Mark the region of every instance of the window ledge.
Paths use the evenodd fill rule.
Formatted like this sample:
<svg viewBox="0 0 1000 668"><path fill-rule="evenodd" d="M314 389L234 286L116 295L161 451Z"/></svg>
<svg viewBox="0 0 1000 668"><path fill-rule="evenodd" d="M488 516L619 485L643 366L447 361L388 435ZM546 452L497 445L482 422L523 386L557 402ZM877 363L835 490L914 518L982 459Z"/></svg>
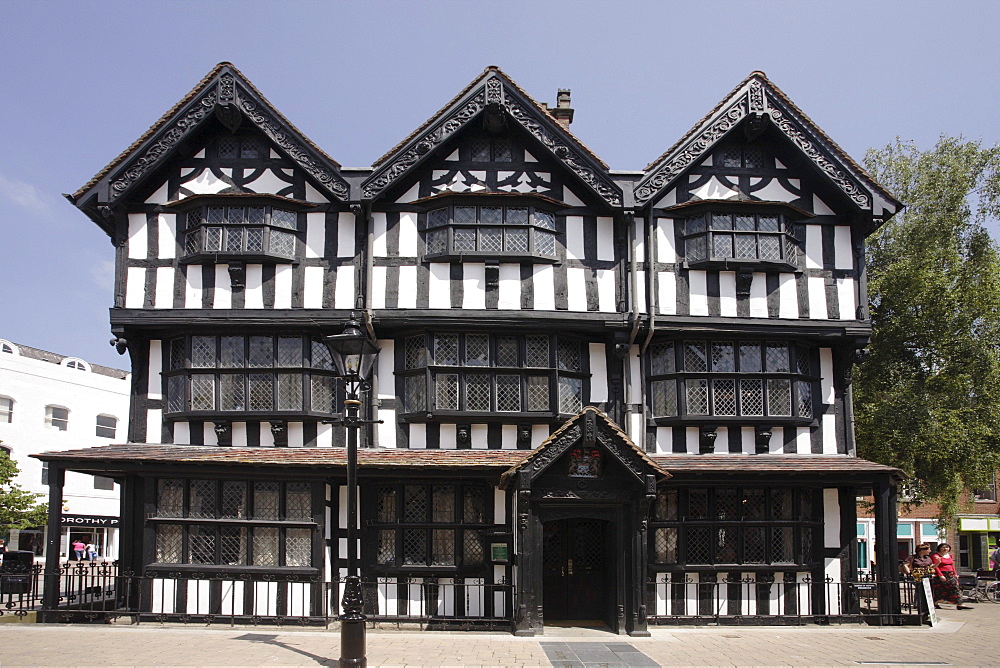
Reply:
<svg viewBox="0 0 1000 668"><path fill-rule="evenodd" d="M431 262L488 263L503 263L507 264L522 263L550 264L554 265L559 264L558 258L549 256L530 254L512 254L498 253L494 254L484 253L439 253L435 254L425 253L424 260Z"/></svg>
<svg viewBox="0 0 1000 668"><path fill-rule="evenodd" d="M745 271L749 270L766 273L799 273L803 271L800 267L784 261L729 258L713 258L705 260L686 261L681 265L689 269L715 269L735 271Z"/></svg>
<svg viewBox="0 0 1000 668"><path fill-rule="evenodd" d="M253 519L211 518L151 516L146 519L151 522L173 524L196 524L256 527L261 526L269 526L292 527L314 528L319 526L314 520L275 520Z"/></svg>
<svg viewBox="0 0 1000 668"><path fill-rule="evenodd" d="M723 426L742 425L766 425L778 427L789 426L798 426L805 427L816 426L817 422L815 418L767 416L719 416L683 415L685 416L661 417L653 417L647 418L647 426L692 426L715 425Z"/></svg>
<svg viewBox="0 0 1000 668"><path fill-rule="evenodd" d="M220 252L218 253L199 253L183 255L179 260L179 264L226 264L232 262L267 264L288 264L297 265L302 258L265 253L230 253Z"/></svg>
<svg viewBox="0 0 1000 668"><path fill-rule="evenodd" d="M203 576L211 578L223 575L229 577L238 575L261 576L277 576L283 578L290 576L295 576L308 579L320 576L320 569L312 567L290 566L283 567L275 566L219 565L197 564L181 564L156 562L146 565L146 571L155 574L171 575L175 574L182 577Z"/></svg>
<svg viewBox="0 0 1000 668"><path fill-rule="evenodd" d="M339 413L305 412L299 411L233 411L229 412L215 411L182 411L176 412L164 413L164 420L171 422L184 421L224 422L232 423L253 421L270 422L280 421L285 422L324 422L328 421L333 422L339 421L343 415ZM198 369L191 369L192 372L198 372ZM215 369L208 369L209 374Z"/></svg>
<svg viewBox="0 0 1000 668"><path fill-rule="evenodd" d="M551 412L498 412L442 411L432 411L404 413L397 415L400 421L406 423L444 423L463 422L486 423L508 423L514 421L537 424L560 423L570 418L572 414L559 414Z"/></svg>

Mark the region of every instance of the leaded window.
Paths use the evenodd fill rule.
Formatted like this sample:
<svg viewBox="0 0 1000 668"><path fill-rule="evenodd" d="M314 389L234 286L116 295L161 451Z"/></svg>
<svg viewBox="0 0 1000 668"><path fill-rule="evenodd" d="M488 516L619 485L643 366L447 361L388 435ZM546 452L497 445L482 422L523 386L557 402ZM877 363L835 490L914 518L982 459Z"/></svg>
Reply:
<svg viewBox="0 0 1000 668"><path fill-rule="evenodd" d="M210 204L190 211L182 218L186 221L184 237L184 255L210 254L214 255L231 255L270 256L280 258L291 258L296 256L299 214L293 211L261 204L237 205Z"/></svg>
<svg viewBox="0 0 1000 668"><path fill-rule="evenodd" d="M166 415L199 412L223 413L310 414L325 416L337 411L339 386L328 350L322 342L299 336L196 335L169 341Z"/></svg>
<svg viewBox="0 0 1000 668"><path fill-rule="evenodd" d="M505 205L497 204L485 205L457 204L431 210L426 214L425 231L425 255L430 256L472 255L477 256L531 256L555 259L557 226L554 213L528 205Z"/></svg>
<svg viewBox="0 0 1000 668"><path fill-rule="evenodd" d="M370 549L376 556L376 568L384 572L399 569L425 568L450 572L463 569L478 570L486 565L485 529L488 523L488 489L485 485L443 483L387 484L363 490L362 494L373 494L374 498L362 504L366 525L373 528L368 535L373 542Z"/></svg>
<svg viewBox="0 0 1000 668"><path fill-rule="evenodd" d="M684 246L686 260L691 264L719 261L757 263L777 263L794 267L797 263L798 242L795 236L795 224L783 214L774 212L746 211L709 211L687 218L684 222Z"/></svg>
<svg viewBox="0 0 1000 668"><path fill-rule="evenodd" d="M164 564L185 564L288 567L312 565L312 543L317 530L312 507L312 483L304 482L161 478L156 481L155 511L150 520L156 531L156 562Z"/></svg>
<svg viewBox="0 0 1000 668"><path fill-rule="evenodd" d="M820 507L816 500L819 490L808 488L734 487L660 489L651 510L650 525L652 539L649 545L651 563L654 567L738 565L806 565L818 560L813 551L814 533L822 529L822 522L814 516L814 509Z"/></svg>
<svg viewBox="0 0 1000 668"><path fill-rule="evenodd" d="M750 417L812 420L816 378L812 361L813 349L803 345L784 341L740 340L713 341L685 340L655 342L648 348L649 390L649 406L652 416L658 418L725 418Z"/></svg>
<svg viewBox="0 0 1000 668"><path fill-rule="evenodd" d="M583 408L584 386L587 376L585 352L582 342L576 339L546 335L529 335L437 332L407 337L403 342L402 397L406 412L417 414L448 412L557 414L575 414Z"/></svg>

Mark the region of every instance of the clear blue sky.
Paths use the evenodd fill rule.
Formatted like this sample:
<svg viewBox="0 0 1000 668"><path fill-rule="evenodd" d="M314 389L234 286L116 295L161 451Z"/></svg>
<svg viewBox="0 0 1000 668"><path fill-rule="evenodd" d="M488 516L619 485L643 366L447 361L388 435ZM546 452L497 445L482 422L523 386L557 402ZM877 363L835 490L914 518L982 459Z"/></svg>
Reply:
<svg viewBox="0 0 1000 668"><path fill-rule="evenodd" d="M497 64L538 100L553 102L557 88L572 88L576 117L572 130L614 169L640 169L666 149L751 71L761 69L852 156L861 161L867 148L886 145L898 135L928 148L941 133L960 134L992 144L1000 142L1000 83L996 40L1000 2L758 2L518 1L221 2L210 0L160 2L5 0L0 7L0 338L114 366L129 366L109 345L108 307L112 304L112 247L105 235L59 195L77 189L139 136L219 61L230 60L300 129L344 166L367 166L426 119L488 65Z"/></svg>

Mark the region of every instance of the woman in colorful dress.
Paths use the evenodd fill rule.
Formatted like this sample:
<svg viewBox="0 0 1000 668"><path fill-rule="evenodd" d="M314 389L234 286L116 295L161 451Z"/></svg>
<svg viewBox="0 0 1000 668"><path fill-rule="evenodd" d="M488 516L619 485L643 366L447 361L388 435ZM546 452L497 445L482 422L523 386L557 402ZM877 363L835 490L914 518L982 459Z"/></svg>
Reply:
<svg viewBox="0 0 1000 668"><path fill-rule="evenodd" d="M957 574L954 563L954 559L951 553L952 546L947 543L940 543L937 548L937 552L932 557L934 572L934 576L931 581L933 596L936 608L940 608L939 603L944 602L954 604L958 610L969 609L971 607L962 605L962 601Z"/></svg>

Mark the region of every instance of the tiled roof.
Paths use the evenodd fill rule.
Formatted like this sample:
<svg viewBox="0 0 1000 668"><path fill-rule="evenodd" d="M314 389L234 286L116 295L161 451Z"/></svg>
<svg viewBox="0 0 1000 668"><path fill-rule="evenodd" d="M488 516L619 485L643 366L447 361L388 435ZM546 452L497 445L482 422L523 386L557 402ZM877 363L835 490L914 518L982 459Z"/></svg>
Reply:
<svg viewBox="0 0 1000 668"><path fill-rule="evenodd" d="M742 473L832 473L836 472L901 473L900 469L845 455L747 454L705 454L703 455L655 455L651 457L660 467L674 474L687 473L710 473L738 471Z"/></svg>
<svg viewBox="0 0 1000 668"><path fill-rule="evenodd" d="M328 467L346 466L347 450L342 448L295 448L188 446L162 444L127 444L54 452L47 452L32 456L43 460L55 462L106 463L110 465L166 463L207 464L225 464L243 466ZM524 459L529 451L507 450L420 450L415 449L363 448L358 451L359 468L404 468L417 467L440 468L492 468L505 469Z"/></svg>
<svg viewBox="0 0 1000 668"><path fill-rule="evenodd" d="M64 360L71 359L82 359L78 357L63 355L28 346L16 342L12 342L17 346L20 356L61 365ZM123 379L128 376L128 372L123 370L87 362L89 364L91 372L94 373L118 379Z"/></svg>

